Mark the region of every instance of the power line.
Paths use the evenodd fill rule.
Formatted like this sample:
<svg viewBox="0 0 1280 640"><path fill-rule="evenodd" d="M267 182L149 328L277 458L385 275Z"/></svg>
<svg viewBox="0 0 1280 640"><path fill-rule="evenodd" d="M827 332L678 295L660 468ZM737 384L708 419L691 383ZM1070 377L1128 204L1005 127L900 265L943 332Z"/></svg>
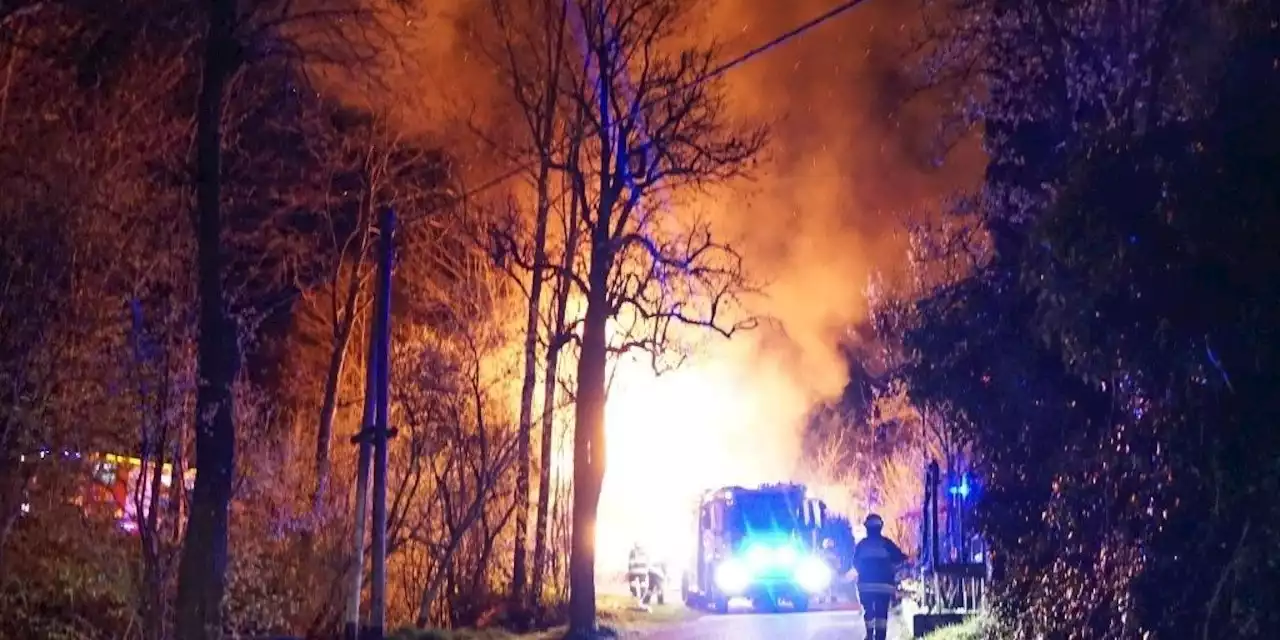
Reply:
<svg viewBox="0 0 1280 640"><path fill-rule="evenodd" d="M706 74L692 82L689 86L693 86L722 75L726 72L779 45L797 37L814 28L866 2L868 0L848 0L812 19L722 64Z"/></svg>
<svg viewBox="0 0 1280 640"><path fill-rule="evenodd" d="M817 27L867 2L869 0L846 0L835 7L721 64L687 84L671 92L686 90L721 76L733 69L780 45L792 40ZM534 167L534 163L530 162L503 173L465 192L461 197L465 199L486 191Z"/></svg>

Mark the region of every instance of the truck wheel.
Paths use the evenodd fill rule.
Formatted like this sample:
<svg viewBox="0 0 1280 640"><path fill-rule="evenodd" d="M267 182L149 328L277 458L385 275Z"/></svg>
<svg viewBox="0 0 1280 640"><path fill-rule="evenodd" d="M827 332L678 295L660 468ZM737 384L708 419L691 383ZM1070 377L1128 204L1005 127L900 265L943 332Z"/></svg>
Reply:
<svg viewBox="0 0 1280 640"><path fill-rule="evenodd" d="M715 596L711 602L713 610L727 614L729 611L729 599L718 595Z"/></svg>

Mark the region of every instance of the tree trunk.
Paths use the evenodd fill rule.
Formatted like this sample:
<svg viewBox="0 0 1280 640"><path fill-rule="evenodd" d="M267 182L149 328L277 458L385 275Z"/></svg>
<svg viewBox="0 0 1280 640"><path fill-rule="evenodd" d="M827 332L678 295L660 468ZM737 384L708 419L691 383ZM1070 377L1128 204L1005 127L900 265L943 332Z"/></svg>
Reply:
<svg viewBox="0 0 1280 640"><path fill-rule="evenodd" d="M326 375L316 437L315 466L316 482L312 505L313 526L318 525L330 475L330 453L333 423L336 412L338 392L354 324L354 305L359 283L357 272L347 296L347 306L343 317L338 319L340 325L333 338L329 364Z"/></svg>
<svg viewBox="0 0 1280 640"><path fill-rule="evenodd" d="M453 557L461 545L470 526L468 524L453 536L452 536L442 556L436 563L437 569L421 594L416 619L416 627L425 629L430 623L431 606L439 596L447 577L446 568L453 566Z"/></svg>
<svg viewBox="0 0 1280 640"><path fill-rule="evenodd" d="M544 580L548 515L550 504L550 490L553 448L554 410L556 399L556 388L559 350L558 346L554 346L547 351L543 394L544 410L541 423L540 460L538 487L538 500L536 515L531 594L532 604L537 606L541 601Z"/></svg>
<svg viewBox="0 0 1280 640"><path fill-rule="evenodd" d="M589 264L586 296L587 300L577 375L573 464L574 486L569 576L570 580L569 631L573 636L592 637L596 628L595 559L595 539L599 500L605 468L605 423L607 348L607 324L609 317L609 278L614 257L611 239L611 215L618 199L612 170L614 126L610 119L612 105L610 79L599 82L596 99L600 126L595 134L601 146L599 157L599 200L596 207L596 218L589 226ZM601 75L614 68L606 46L592 48ZM599 24L607 24L604 5L599 5ZM582 184L574 183L582 203L587 202Z"/></svg>
<svg viewBox="0 0 1280 640"><path fill-rule="evenodd" d="M528 303L524 355L524 374L522 383L517 443L517 482L513 574L511 594L513 608L518 616L526 604L525 590L527 569L527 534L530 497L532 404L536 380L538 331L543 280L542 269L546 260L546 238L550 205L547 190L550 169L549 159L544 153L539 168L532 279Z"/></svg>
<svg viewBox="0 0 1280 640"><path fill-rule="evenodd" d="M185 481L184 462L184 435L180 421L175 426L175 432L173 440L171 482L169 490L169 511L164 521L164 529L173 547L177 548L182 539L183 529Z"/></svg>
<svg viewBox="0 0 1280 640"><path fill-rule="evenodd" d="M335 329L331 346L330 362L326 375L316 437L315 466L316 482L312 508L313 526L317 526L331 473L330 454L333 427L339 390L357 314L357 304L362 286L361 271L367 248L372 207L365 209L370 214L361 216L361 227L356 231L359 235L355 251L355 261L341 307L337 305L336 299L341 282L343 256L341 251L334 274L333 304Z"/></svg>
<svg viewBox="0 0 1280 640"><path fill-rule="evenodd" d="M604 420L607 354L606 325L609 316L607 282L611 268L612 256L608 233L608 205L602 202L600 219L596 221L592 232L588 301L583 331L581 352L578 369L578 384L575 414L574 451L574 493L573 524L570 563L570 591L569 618L570 632L576 635L594 633L596 612L595 581L595 533L600 494L605 471L606 455Z"/></svg>
<svg viewBox="0 0 1280 640"><path fill-rule="evenodd" d="M540 604L544 585L546 561L548 517L550 506L551 477L554 433L554 410L556 399L556 391L559 348L554 345L547 354L543 395L544 401L544 412L541 429L539 481L536 515L531 596L534 606Z"/></svg>
<svg viewBox="0 0 1280 640"><path fill-rule="evenodd" d="M555 307L547 351L543 395L543 410L541 430L539 479L533 562L532 598L535 605L540 604L545 578L549 512L550 507L551 480L558 367L559 356L564 346L562 335L566 329L567 305L572 283L568 277L561 276L558 280L555 296ZM573 199L568 217L568 228L561 266L567 274L573 267L580 227L577 220L579 200Z"/></svg>
<svg viewBox="0 0 1280 640"><path fill-rule="evenodd" d="M220 202L221 140L220 122L226 81L230 71L235 7L234 0L210 0L202 81L197 110L196 204L199 299L198 384L196 403L196 478L191 503L191 513L179 570L176 633L185 640L220 639L222 623L221 607L226 585L229 513L235 457L235 429L231 389L238 366L236 331L225 307L222 278Z"/></svg>
<svg viewBox="0 0 1280 640"><path fill-rule="evenodd" d="M143 624L145 640L162 640L164 636L165 605L164 598L164 581L165 567L160 514L160 496L164 489L162 483L164 460L168 437L167 430L162 428L160 433L144 452L142 472L147 471L147 465L151 464L149 477L139 476L138 499L139 507L146 498L145 518L142 509L138 509L140 537L142 548L144 579L144 605ZM149 482L149 493L143 494L143 482ZM158 420L165 420L162 413Z"/></svg>
<svg viewBox="0 0 1280 640"><path fill-rule="evenodd" d="M562 50L567 4L564 4L560 16L558 37L548 57L548 66L543 98L534 134L540 156L536 187L537 195L533 265L528 312L524 358L525 369L522 389L517 447L517 480L515 544L513 568L512 599L518 617L528 604L525 592L526 580L527 530L533 515L529 508L531 455L530 446L532 427L532 402L536 377L536 352L544 265L546 261L547 226L550 213L550 182L553 125L555 121L557 90L557 81L560 75L560 54Z"/></svg>
<svg viewBox="0 0 1280 640"><path fill-rule="evenodd" d="M430 608L444 586L446 576L445 567L453 567L453 559L472 529L485 515L485 506L488 499L492 494L490 490L484 489L482 483L477 483L477 495L468 506L462 521L457 527L449 528L451 534L449 542L441 558L436 560L437 571L421 593L416 623L419 628L424 628L430 623ZM446 518L452 517L446 512L441 515Z"/></svg>
<svg viewBox="0 0 1280 640"><path fill-rule="evenodd" d="M158 347L149 348L145 343L143 314L140 301L136 297L131 302L132 316L131 340L133 353L133 373L136 379L137 408L140 426L141 460L137 483L131 496L137 521L142 564L141 594L142 637L146 640L163 640L165 619L163 583L162 533L160 529L159 498L163 489L163 466L168 443L167 396L169 381L166 375L168 361L159 361L165 349ZM154 383L154 393L148 383L148 375L159 375L160 379Z"/></svg>

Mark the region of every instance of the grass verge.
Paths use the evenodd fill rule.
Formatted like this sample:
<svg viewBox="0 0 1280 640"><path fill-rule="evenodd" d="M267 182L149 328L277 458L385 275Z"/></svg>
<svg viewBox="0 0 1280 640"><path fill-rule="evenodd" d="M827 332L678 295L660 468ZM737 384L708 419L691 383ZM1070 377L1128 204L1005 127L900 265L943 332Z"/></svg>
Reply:
<svg viewBox="0 0 1280 640"><path fill-rule="evenodd" d="M988 619L983 616L975 616L958 625L939 629L925 636L924 640L983 640L989 637Z"/></svg>
<svg viewBox="0 0 1280 640"><path fill-rule="evenodd" d="M699 616L698 612L690 609L681 604L652 605L647 612L636 607L634 599L619 597L602 597L597 604L597 616L601 623L621 630L654 626L665 626L691 620Z"/></svg>

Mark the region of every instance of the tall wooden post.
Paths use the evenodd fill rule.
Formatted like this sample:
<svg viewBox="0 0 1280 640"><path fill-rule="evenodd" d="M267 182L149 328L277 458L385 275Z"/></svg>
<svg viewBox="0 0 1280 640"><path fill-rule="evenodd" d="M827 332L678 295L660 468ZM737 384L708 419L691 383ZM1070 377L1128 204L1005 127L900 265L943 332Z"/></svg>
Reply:
<svg viewBox="0 0 1280 640"><path fill-rule="evenodd" d="M387 521L386 506L387 490L388 440L395 436L389 425L389 385L391 320L390 311L391 276L394 257L394 212L388 207L382 213L379 223L380 239L379 266L375 307L380 330L376 336L379 365L377 369L376 391L377 419L373 433L373 487L371 563L372 575L370 606L370 622L371 640L381 640L384 636L386 601L386 545Z"/></svg>
<svg viewBox="0 0 1280 640"><path fill-rule="evenodd" d="M389 425L390 311L391 276L394 257L394 212L389 208L382 211L378 226L380 239L377 278L375 282L375 304L372 311L366 379L365 408L361 432L352 440L360 446L358 467L352 567L345 620L344 636L349 640L383 640L385 631L386 585L386 509L388 441L394 434ZM370 611L367 624L361 623L360 608L363 580L364 535L370 500L372 507ZM372 496L368 492L371 466L372 470Z"/></svg>

